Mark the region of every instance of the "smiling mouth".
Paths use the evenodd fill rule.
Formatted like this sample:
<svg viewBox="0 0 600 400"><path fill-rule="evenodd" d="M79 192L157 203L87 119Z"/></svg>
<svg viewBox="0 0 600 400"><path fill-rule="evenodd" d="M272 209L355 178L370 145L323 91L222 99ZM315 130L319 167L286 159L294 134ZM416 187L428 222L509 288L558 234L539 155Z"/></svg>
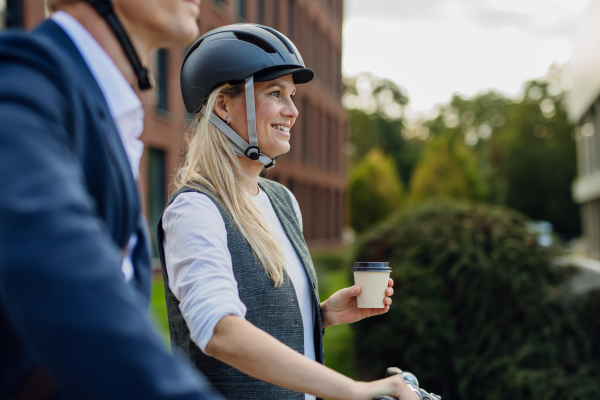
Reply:
<svg viewBox="0 0 600 400"><path fill-rule="evenodd" d="M290 129L290 128L280 125L271 125L274 129L285 132L285 133L289 133Z"/></svg>

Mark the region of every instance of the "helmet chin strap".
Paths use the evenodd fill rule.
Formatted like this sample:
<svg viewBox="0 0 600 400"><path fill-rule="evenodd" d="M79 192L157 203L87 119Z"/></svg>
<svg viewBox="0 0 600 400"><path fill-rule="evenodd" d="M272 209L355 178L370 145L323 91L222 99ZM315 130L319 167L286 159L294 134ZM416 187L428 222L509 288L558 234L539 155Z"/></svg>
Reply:
<svg viewBox="0 0 600 400"><path fill-rule="evenodd" d="M249 144L213 112L210 112L204 105L201 111L204 116L208 117L210 122L230 139L231 146L234 152L239 155L262 163L266 169L274 168L277 156L272 159L260 152L258 145L256 123L255 102L254 97L253 76L246 79L245 89Z"/></svg>
<svg viewBox="0 0 600 400"><path fill-rule="evenodd" d="M88 0L89 3L107 23L115 35L118 40L136 75L138 82L139 90L146 90L152 88L152 77L148 69L142 65L133 45L123 26L117 17L112 4L110 0Z"/></svg>

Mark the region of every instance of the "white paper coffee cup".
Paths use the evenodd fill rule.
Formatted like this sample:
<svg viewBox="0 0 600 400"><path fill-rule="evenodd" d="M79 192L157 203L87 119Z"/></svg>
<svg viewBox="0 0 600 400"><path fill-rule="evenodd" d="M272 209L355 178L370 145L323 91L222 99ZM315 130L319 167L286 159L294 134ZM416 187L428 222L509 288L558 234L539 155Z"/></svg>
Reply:
<svg viewBox="0 0 600 400"><path fill-rule="evenodd" d="M361 287L361 291L357 298L358 308L384 308L385 306L383 302L388 284L391 269L388 262L357 262L352 269L354 276L355 284Z"/></svg>

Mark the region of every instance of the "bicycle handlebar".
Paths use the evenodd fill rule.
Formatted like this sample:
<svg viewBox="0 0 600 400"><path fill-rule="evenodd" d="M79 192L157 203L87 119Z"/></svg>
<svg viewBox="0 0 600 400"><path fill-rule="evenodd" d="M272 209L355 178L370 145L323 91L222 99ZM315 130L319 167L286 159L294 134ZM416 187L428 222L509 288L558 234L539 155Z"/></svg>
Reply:
<svg viewBox="0 0 600 400"><path fill-rule="evenodd" d="M420 400L441 400L441 396L436 395L433 393L429 393L419 387L418 379L412 373L403 371L396 367L391 367L386 370L386 377L394 375L401 375L411 390L415 392ZM386 395L374 398L373 400L399 400L394 397Z"/></svg>

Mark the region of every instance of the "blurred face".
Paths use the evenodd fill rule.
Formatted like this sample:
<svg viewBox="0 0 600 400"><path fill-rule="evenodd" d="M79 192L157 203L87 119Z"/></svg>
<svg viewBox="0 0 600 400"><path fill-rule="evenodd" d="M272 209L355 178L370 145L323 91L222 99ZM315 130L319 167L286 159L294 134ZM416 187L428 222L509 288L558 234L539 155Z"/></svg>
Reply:
<svg viewBox="0 0 600 400"><path fill-rule="evenodd" d="M293 102L296 90L291 74L271 81L254 83L256 112L257 135L260 152L271 158L288 152L290 148L290 131L298 115L298 111ZM243 94L232 99L223 96L218 99L215 108L218 115L225 120L230 116L230 127L248 142L248 135L245 94Z"/></svg>
<svg viewBox="0 0 600 400"><path fill-rule="evenodd" d="M183 46L191 43L199 34L197 20L200 14L200 0L112 0L118 16L131 36L140 40L147 41L151 47Z"/></svg>

